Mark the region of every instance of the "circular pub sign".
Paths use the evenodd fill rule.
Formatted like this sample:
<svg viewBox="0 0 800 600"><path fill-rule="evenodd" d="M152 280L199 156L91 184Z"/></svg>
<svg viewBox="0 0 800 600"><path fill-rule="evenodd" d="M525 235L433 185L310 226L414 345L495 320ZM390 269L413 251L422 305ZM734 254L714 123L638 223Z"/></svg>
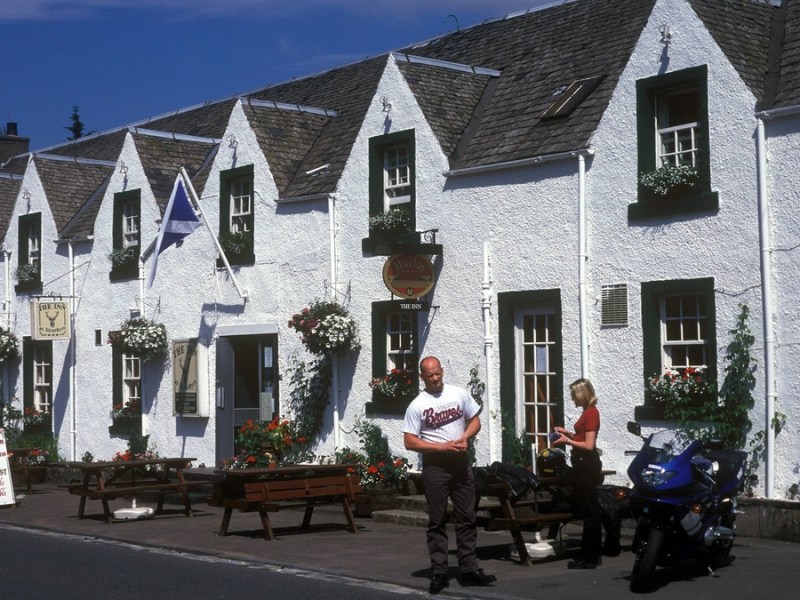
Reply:
<svg viewBox="0 0 800 600"><path fill-rule="evenodd" d="M385 263L383 270L383 277L386 287L394 294L406 299L418 298L425 295L433 288L435 281L432 263L427 256L414 254L400 254L390 256Z"/></svg>

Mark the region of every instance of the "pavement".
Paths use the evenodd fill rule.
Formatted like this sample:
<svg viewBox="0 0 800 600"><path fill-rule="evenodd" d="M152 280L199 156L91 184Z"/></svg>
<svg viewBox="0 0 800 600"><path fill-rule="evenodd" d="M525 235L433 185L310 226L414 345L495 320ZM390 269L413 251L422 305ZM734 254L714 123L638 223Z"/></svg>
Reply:
<svg viewBox="0 0 800 600"><path fill-rule="evenodd" d="M348 532L341 507L317 507L308 530L301 530L302 510L288 510L270 514L278 540L265 540L258 514L233 512L228 535L218 535L223 509L207 505L203 496L194 495L194 516L186 517L177 496L171 504L169 496L163 512L149 519L104 522L100 500L88 500L85 519L77 519L79 499L52 481L34 485L31 494L18 493L16 506L0 508L0 527L33 529L105 540L249 563L398 586L407 592L427 595L429 580L429 563L425 540L425 529L418 524L400 524L375 518L356 518L357 533ZM567 575L566 564L579 545L580 528L579 524L563 527L562 540L566 553L541 559L531 566L524 566L510 558L511 535L507 532L479 532L477 555L485 571L498 577L494 586L461 588L455 579L457 575L454 538L451 534L451 585L441 596L472 598L524 598L530 596L531 578ZM622 571L630 571L632 554L624 551L620 557L607 558L591 577L598 579L604 569L613 569L614 578ZM111 501L112 510L131 506L128 500ZM136 506L155 506L156 502L141 497Z"/></svg>

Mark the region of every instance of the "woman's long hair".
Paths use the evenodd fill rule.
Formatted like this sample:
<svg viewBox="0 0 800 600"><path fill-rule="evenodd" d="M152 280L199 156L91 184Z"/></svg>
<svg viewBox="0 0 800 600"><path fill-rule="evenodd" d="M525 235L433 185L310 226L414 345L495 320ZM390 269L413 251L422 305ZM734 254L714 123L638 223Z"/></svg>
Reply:
<svg viewBox="0 0 800 600"><path fill-rule="evenodd" d="M569 389L577 401L577 404L585 409L597 403L596 393L592 383L587 378L581 378L571 383Z"/></svg>

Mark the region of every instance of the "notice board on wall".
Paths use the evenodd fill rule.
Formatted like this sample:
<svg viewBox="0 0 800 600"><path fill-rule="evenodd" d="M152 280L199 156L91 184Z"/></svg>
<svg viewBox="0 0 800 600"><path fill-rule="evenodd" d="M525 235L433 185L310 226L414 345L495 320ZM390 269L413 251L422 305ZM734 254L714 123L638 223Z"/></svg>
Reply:
<svg viewBox="0 0 800 600"><path fill-rule="evenodd" d="M4 429L0 428L0 506L5 505L16 504L8 451Z"/></svg>

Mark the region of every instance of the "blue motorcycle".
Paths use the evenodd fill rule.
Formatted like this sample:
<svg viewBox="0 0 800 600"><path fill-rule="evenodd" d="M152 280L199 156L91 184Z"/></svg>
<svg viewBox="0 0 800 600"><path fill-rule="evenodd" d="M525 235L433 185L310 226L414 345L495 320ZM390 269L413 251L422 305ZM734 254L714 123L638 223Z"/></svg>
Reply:
<svg viewBox="0 0 800 600"><path fill-rule="evenodd" d="M643 439L645 443L628 468L628 475L633 484L630 497L630 507L637 522L632 549L635 557L631 578L631 591L645 591L650 587L656 566L672 566L691 559L711 572L726 562L735 538L736 496L742 488L746 453L739 450L724 449L720 442L702 442L690 439L676 431L659 431L646 438L642 437L640 424L629 421L627 430Z"/></svg>

